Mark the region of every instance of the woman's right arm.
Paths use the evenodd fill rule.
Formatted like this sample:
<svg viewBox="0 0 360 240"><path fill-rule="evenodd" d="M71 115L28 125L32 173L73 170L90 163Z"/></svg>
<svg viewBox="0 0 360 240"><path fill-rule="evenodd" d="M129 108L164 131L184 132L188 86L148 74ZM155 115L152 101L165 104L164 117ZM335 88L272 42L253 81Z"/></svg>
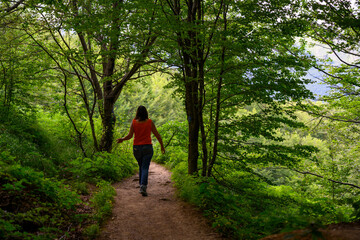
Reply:
<svg viewBox="0 0 360 240"><path fill-rule="evenodd" d="M122 143L123 141L131 139L133 137L134 131L132 123L131 124L129 132L125 137L117 139L117 143Z"/></svg>

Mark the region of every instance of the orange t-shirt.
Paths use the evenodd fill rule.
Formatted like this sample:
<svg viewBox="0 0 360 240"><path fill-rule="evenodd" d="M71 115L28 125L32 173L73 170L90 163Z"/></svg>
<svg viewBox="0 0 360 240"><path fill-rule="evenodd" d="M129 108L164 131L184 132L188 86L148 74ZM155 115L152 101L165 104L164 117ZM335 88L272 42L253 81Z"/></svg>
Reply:
<svg viewBox="0 0 360 240"><path fill-rule="evenodd" d="M133 119L132 123L135 136L134 139L134 144L132 145L145 145L152 144L151 137L152 124L152 120L150 119L145 120L147 121L142 122L136 121L138 120Z"/></svg>

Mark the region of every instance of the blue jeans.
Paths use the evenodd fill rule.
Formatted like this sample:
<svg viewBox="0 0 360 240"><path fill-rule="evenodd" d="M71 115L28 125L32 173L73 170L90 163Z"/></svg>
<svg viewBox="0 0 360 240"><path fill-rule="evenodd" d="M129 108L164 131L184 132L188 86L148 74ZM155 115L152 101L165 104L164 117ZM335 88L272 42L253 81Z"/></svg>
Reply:
<svg viewBox="0 0 360 240"><path fill-rule="evenodd" d="M138 163L139 167L139 184L147 186L148 182L148 177L150 162L153 155L153 146L151 145L134 145L133 148L133 153Z"/></svg>

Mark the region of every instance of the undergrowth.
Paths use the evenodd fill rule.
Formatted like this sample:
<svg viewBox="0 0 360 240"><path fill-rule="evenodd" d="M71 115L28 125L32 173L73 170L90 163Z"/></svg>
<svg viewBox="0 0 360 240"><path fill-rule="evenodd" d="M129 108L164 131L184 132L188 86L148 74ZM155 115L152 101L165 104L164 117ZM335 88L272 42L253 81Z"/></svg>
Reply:
<svg viewBox="0 0 360 240"><path fill-rule="evenodd" d="M19 164L8 164L4 162L2 157L0 164L0 182L1 188L0 192L1 212L0 239L53 239L57 236L60 236L67 231L74 224L79 224L75 211L77 206L80 202L79 196L74 192L69 190L69 186L58 180L44 177L43 173L36 171L29 167L24 167Z"/></svg>
<svg viewBox="0 0 360 240"><path fill-rule="evenodd" d="M181 153L177 154L173 154L160 158L159 162L164 163L172 168L172 176L178 191L178 195L183 199L197 206L202 209L206 217L212 222L212 226L225 236L231 239L258 239L273 234L297 229L319 227L336 222L346 222L356 218L357 214L356 207L352 208L351 205L337 203L328 198L317 196L310 198L302 196L302 193L295 190L290 186L283 185L277 186L271 185L263 181L256 176L244 171L236 170L230 170L225 174L218 178L211 177L189 176L187 173L187 165L185 161L177 158ZM226 172L224 168L221 172ZM218 168L222 168L219 164Z"/></svg>
<svg viewBox="0 0 360 240"><path fill-rule="evenodd" d="M39 119L33 115L28 115L13 111L5 115L0 113L0 239L93 239L97 237L102 223L110 216L115 192L110 182L118 181L134 173L135 166L134 161L127 160L132 158L123 154L98 153L86 158L82 157L69 131L68 125L64 123L62 115L50 115L43 113Z"/></svg>
<svg viewBox="0 0 360 240"><path fill-rule="evenodd" d="M202 209L206 217L211 220L213 227L227 237L235 239L258 239L265 236L284 231L305 228L315 224L319 226L341 220L348 220L341 210L337 209L331 201L325 199L311 200L302 198L301 194L294 191L289 187L285 186L278 187L270 186L255 180L252 176L248 175L242 177L238 177L236 185L228 185L231 181L220 183L213 178L192 177L186 174L186 164L180 164L174 168L172 177L175 182L180 197Z"/></svg>

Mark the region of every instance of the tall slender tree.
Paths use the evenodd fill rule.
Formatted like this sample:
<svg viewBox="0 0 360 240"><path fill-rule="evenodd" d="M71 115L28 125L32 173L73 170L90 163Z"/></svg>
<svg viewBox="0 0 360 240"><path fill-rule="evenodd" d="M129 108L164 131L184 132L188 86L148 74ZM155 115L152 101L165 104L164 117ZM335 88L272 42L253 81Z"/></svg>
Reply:
<svg viewBox="0 0 360 240"><path fill-rule="evenodd" d="M299 100L312 94L304 88L306 70L310 67L309 62L301 52L301 48L295 46L295 37L304 31L302 24L303 19L299 17L300 4L296 1L260 1L239 1L225 1L163 1L163 11L171 27L169 35L176 44L178 52L172 52L173 56L177 56L180 60L177 64L180 75L179 87L183 90L189 127L188 170L190 174L197 173L199 155L202 159L202 175L210 175L217 157L220 143L222 151L228 151L230 146L240 146L230 141L242 134L246 140L264 135L274 138L271 132L282 124L293 124L290 117L280 116L285 110L280 106L288 100ZM256 114L247 116L240 120L236 119L236 114L240 109L252 104L260 104L262 110ZM299 60L293 55L302 55L303 61ZM201 132L201 149L199 149L199 136ZM268 151L268 147L263 145L264 151Z"/></svg>
<svg viewBox="0 0 360 240"><path fill-rule="evenodd" d="M211 1L194 0L188 1L172 0L174 1L162 1L163 5L163 11L171 27L170 31L170 35L177 44L178 53L177 57L180 59L177 63L181 72L180 78L183 85L185 100L185 106L187 115L189 139L188 152L188 174L197 174L198 170L199 144L199 135L203 119L203 109L205 92L205 65L211 46L213 35L217 28L217 24L223 5L223 0L218 4ZM203 153L207 154L204 131L202 131L203 135ZM210 15L211 12L216 14ZM203 159L207 159L206 155Z"/></svg>

